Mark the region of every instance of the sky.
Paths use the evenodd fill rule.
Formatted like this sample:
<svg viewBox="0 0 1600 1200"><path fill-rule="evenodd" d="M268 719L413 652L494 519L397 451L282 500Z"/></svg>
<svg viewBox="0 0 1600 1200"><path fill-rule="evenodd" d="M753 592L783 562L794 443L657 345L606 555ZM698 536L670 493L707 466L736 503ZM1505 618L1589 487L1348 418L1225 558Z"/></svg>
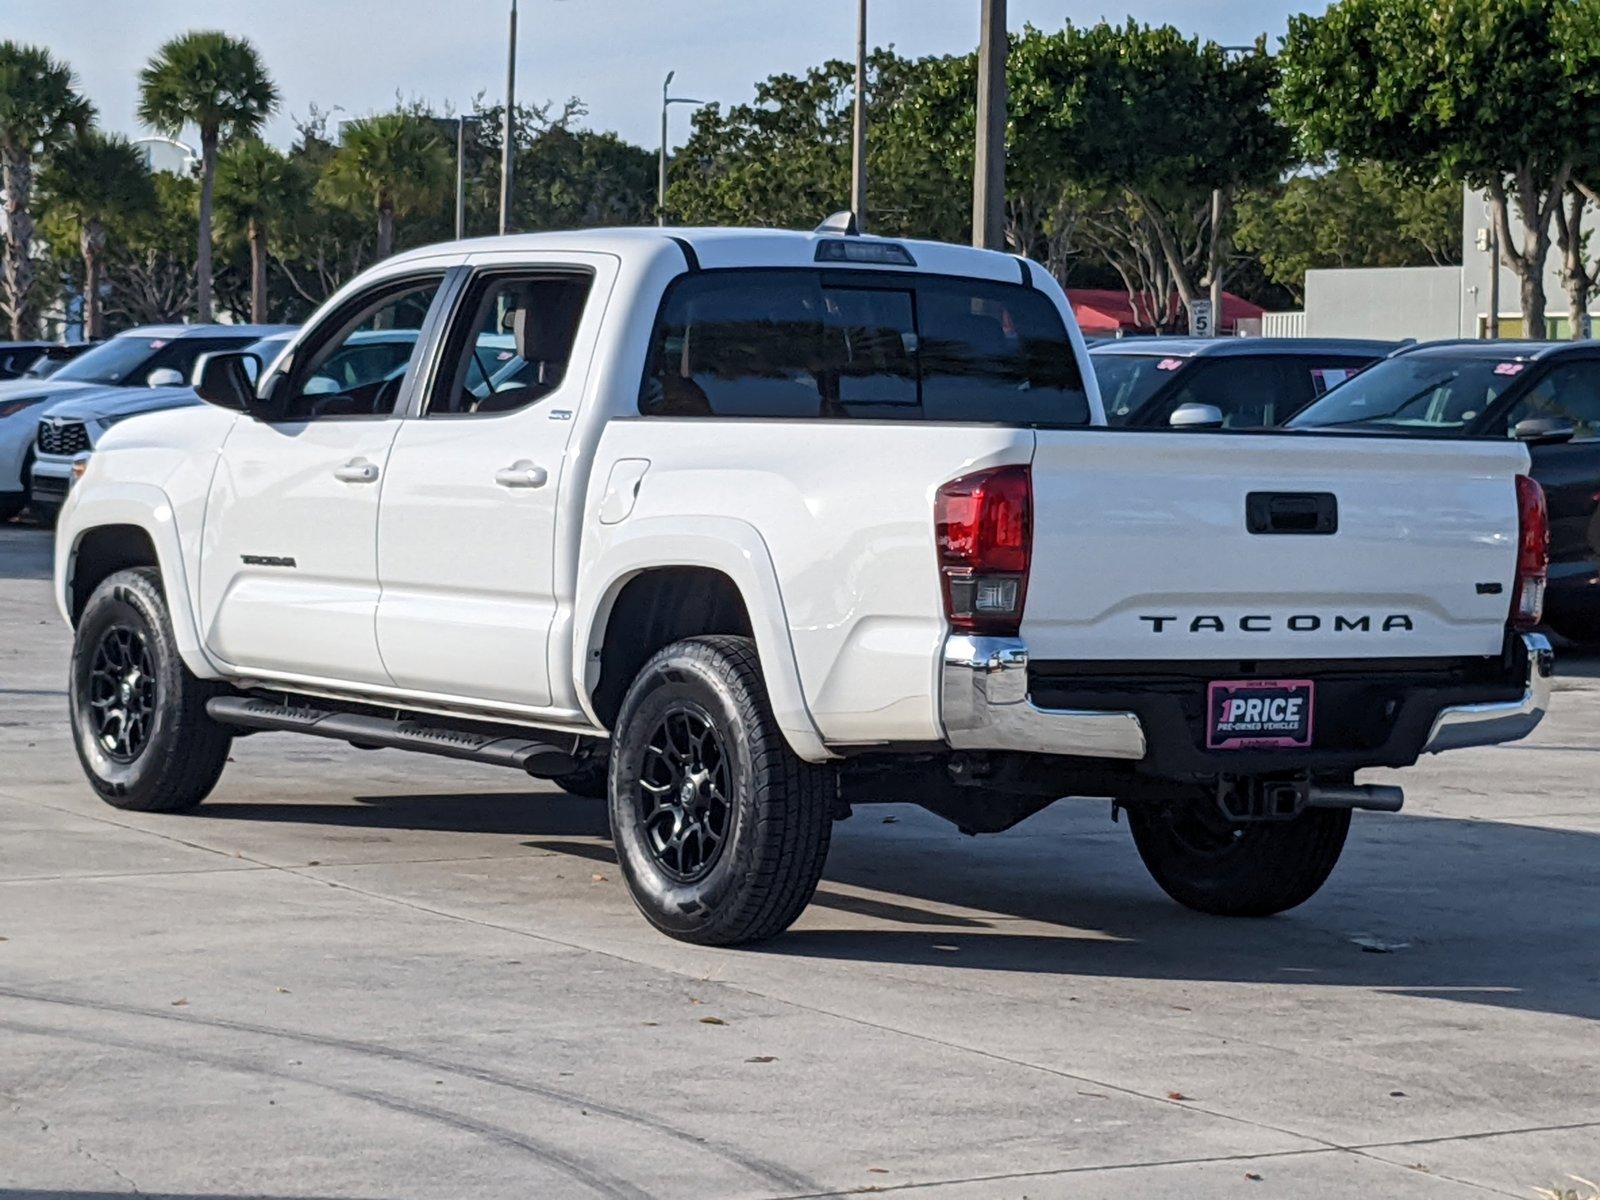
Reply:
<svg viewBox="0 0 1600 1200"><path fill-rule="evenodd" d="M282 92L283 108L266 130L269 140L285 145L313 103L339 120L393 107L397 96L461 109L482 91L493 101L504 95L506 0L0 0L0 37L45 46L70 64L106 128L134 136L144 133L135 117L138 70L165 39L191 28L218 28L253 40ZM525 103L578 97L588 107L587 125L653 148L659 141L660 84L667 70L677 71L673 94L729 104L750 99L755 81L777 72L797 72L831 57L854 56L856 0L519 0L518 100ZM1290 13L1324 5L1313 0L1009 0L1009 28L1135 17L1148 23L1168 23L1226 44L1246 44L1265 31L1276 44ZM969 51L977 39L979 0L869 0L869 40L912 56ZM690 121L684 108L675 108L671 141L681 142Z"/></svg>

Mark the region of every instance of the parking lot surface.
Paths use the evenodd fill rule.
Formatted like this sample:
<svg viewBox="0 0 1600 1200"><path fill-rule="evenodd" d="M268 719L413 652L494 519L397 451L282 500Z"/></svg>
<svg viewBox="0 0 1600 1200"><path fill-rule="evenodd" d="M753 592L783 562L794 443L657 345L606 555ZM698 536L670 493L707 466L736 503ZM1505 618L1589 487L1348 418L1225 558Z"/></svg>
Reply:
<svg viewBox="0 0 1600 1200"><path fill-rule="evenodd" d="M941 1197L1521 1196L1600 1169L1600 659L1564 656L1554 713L1528 743L1457 753L1365 780L1405 784L1403 815L1357 814L1343 862L1318 898L1282 918L1232 923L1183 911L1157 891L1104 802L1066 801L1002 836L972 840L915 808L864 807L839 828L818 898L791 934L755 950L702 950L660 938L636 915L613 865L602 808L504 771L272 734L240 740L218 792L191 816L124 814L99 803L82 779L65 730L68 635L49 601L49 534L0 525L0 1195L81 1198L138 1193L190 1197L795 1197L871 1190Z"/></svg>

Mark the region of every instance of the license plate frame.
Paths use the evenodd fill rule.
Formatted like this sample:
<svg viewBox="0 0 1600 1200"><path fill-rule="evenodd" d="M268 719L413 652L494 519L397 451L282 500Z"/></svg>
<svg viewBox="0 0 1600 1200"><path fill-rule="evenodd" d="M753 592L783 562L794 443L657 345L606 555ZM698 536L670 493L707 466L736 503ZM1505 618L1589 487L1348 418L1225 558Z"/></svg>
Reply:
<svg viewBox="0 0 1600 1200"><path fill-rule="evenodd" d="M1215 751L1251 750L1255 749L1304 750L1312 747L1315 725L1316 681L1304 679L1215 680L1208 685L1205 724L1207 749Z"/></svg>

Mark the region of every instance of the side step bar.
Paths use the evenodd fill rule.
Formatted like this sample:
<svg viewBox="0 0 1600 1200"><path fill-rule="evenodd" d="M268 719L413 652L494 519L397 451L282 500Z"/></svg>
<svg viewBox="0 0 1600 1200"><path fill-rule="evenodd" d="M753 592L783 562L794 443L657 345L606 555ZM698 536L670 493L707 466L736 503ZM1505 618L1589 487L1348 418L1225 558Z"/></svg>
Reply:
<svg viewBox="0 0 1600 1200"><path fill-rule="evenodd" d="M483 733L409 718L337 711L252 697L222 696L207 701L207 713L219 723L251 730L292 732L345 741L361 748L395 748L520 769L534 776L548 777L569 773L578 767L578 737L553 733L541 737L537 731Z"/></svg>

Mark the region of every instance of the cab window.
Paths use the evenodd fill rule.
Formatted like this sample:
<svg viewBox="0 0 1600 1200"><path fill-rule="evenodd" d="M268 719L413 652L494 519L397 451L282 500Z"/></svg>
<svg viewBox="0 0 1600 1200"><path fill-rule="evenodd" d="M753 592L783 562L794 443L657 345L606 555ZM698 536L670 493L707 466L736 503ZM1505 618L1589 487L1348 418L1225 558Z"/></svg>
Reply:
<svg viewBox="0 0 1600 1200"><path fill-rule="evenodd" d="M460 310L465 319L458 319L447 342L444 364L424 415L431 417L454 417L503 414L534 405L558 389L567 375L580 321L593 279L586 272L482 277L469 288Z"/></svg>
<svg viewBox="0 0 1600 1200"><path fill-rule="evenodd" d="M363 300L357 300L340 315L333 316L325 332L314 332L309 343L295 353L296 362L290 362L282 419L292 421L382 416L391 414L408 375L413 369L422 327L443 280L432 278L389 286Z"/></svg>

